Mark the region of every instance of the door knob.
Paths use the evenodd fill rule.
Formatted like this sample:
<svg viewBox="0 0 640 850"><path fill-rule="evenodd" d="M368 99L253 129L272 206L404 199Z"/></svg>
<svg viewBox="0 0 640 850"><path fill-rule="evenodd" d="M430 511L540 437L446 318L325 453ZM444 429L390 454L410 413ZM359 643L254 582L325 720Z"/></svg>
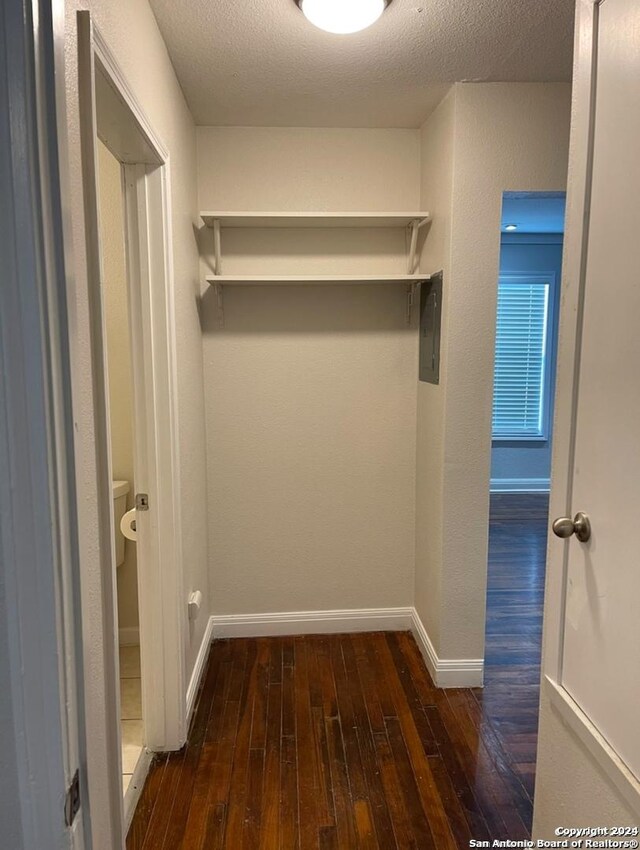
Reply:
<svg viewBox="0 0 640 850"><path fill-rule="evenodd" d="M553 532L557 536L564 539L568 538L575 534L576 538L581 542L587 542L591 536L591 524L588 516L582 512L578 512L575 516L573 520L569 517L562 517L555 520L552 525Z"/></svg>

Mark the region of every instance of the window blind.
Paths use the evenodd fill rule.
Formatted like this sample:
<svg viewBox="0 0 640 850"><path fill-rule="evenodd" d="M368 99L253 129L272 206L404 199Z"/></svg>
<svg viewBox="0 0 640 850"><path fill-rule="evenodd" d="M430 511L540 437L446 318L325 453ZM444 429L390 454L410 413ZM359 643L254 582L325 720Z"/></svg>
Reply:
<svg viewBox="0 0 640 850"><path fill-rule="evenodd" d="M497 329L494 384L493 421L493 437L522 439L544 436L545 362L550 283L523 280L513 281L501 278L498 287Z"/></svg>

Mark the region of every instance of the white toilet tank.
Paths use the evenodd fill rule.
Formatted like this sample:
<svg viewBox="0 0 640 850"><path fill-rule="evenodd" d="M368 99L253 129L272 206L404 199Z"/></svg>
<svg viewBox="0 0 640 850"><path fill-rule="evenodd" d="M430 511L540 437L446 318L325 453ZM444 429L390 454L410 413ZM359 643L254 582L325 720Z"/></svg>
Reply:
<svg viewBox="0 0 640 850"><path fill-rule="evenodd" d="M112 481L112 489L114 508L115 551L116 557L116 567L118 567L124 562L125 552L125 539L120 529L120 523L127 509L127 496L130 490L130 485L128 481L118 480Z"/></svg>

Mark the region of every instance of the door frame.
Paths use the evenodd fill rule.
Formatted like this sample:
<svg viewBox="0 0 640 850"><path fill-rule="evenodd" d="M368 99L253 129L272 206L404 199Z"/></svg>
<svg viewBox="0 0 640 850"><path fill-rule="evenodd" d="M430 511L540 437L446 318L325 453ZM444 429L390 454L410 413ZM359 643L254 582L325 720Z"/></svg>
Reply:
<svg viewBox="0 0 640 850"><path fill-rule="evenodd" d="M176 338L171 218L170 167L169 152L152 127L98 29L94 28L95 61L124 102L150 150L146 157L144 151L126 156L118 140L111 149L123 164L123 193L126 227L126 253L134 392L136 448L135 470L137 491L149 493L151 511L137 516L138 535L144 535L146 521L150 552L138 572L142 662L151 660L151 669L142 674L146 744L155 751L179 749L186 739L186 712L184 656L188 623L183 578L179 460L179 432L177 394Z"/></svg>
<svg viewBox="0 0 640 850"><path fill-rule="evenodd" d="M114 542L106 355L99 228L97 141L99 135L123 166L123 182L135 419L135 483L137 491L148 494L150 511L137 513L138 546L138 574L144 739L144 752L124 801L123 835L128 827L150 759L149 751L178 750L186 741L185 647L188 624L183 579L180 483L179 478L177 384L169 154L134 96L121 69L87 11L77 12L78 36L78 75L87 275L91 329L91 359L100 531L101 606L106 627L103 651L105 662L105 705L108 740L108 782L111 794L122 799L119 721L119 671Z"/></svg>
<svg viewBox="0 0 640 850"><path fill-rule="evenodd" d="M577 0L572 114L563 269L563 284L559 331L550 502L550 517L573 516L573 483L579 378L587 262L593 156L599 10L604 0ZM559 714L593 756L619 791L635 807L640 810L640 782L629 770L589 718L562 685L562 673L569 544L550 535L548 544L542 664L542 688Z"/></svg>
<svg viewBox="0 0 640 850"><path fill-rule="evenodd" d="M103 438L99 446L102 496L111 531L113 524L108 432L108 397L98 221L96 140L100 136L123 166L123 193L126 227L126 243L135 421L135 461L136 491L149 494L150 511L137 514L138 543L144 545L144 557L139 558L138 573L145 737L145 745L153 751L178 750L186 739L186 716L184 650L187 626L187 606L183 602L183 585L180 484L179 480L176 339L173 290L173 272L169 154L133 94L122 71L98 29L92 23L88 12L78 12L79 39L89 41L91 54L79 69L81 77L90 67L92 93L93 109L81 109L84 180L88 201L85 205L85 225L90 268L89 287L95 291L91 307L94 336L93 355L95 359L94 390L99 399ZM104 122L96 94L96 78L100 73L117 96L106 105ZM138 139L123 126L124 115L136 127ZM110 574L115 582L111 559L104 559Z"/></svg>

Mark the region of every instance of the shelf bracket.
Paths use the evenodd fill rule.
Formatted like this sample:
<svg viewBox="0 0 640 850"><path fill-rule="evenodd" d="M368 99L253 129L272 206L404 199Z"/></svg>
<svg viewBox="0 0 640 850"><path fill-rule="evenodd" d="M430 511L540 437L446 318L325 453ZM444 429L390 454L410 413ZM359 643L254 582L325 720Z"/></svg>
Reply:
<svg viewBox="0 0 640 850"><path fill-rule="evenodd" d="M225 325L224 303L223 286L219 283L213 283L216 298L216 302L218 325L219 329L224 329Z"/></svg>
<svg viewBox="0 0 640 850"><path fill-rule="evenodd" d="M410 234L410 243L408 239L408 251L407 270L408 274L412 275L416 273L418 269L420 257L419 244L419 231L430 223L430 218L426 217L421 219L415 219L408 224L407 233Z"/></svg>
<svg viewBox="0 0 640 850"><path fill-rule="evenodd" d="M408 261L407 274L414 274L418 263L417 252L418 242L419 220L415 220L409 225L411 233L410 242L410 246L408 254Z"/></svg>
<svg viewBox="0 0 640 850"><path fill-rule="evenodd" d="M417 289L417 283L411 283L407 284L406 291L406 316L405 316L407 325L411 324L412 313L413 307L415 301L415 297Z"/></svg>
<svg viewBox="0 0 640 850"><path fill-rule="evenodd" d="M221 245L221 225L219 219L214 219L214 255L215 259L214 270L215 275L222 275Z"/></svg>

